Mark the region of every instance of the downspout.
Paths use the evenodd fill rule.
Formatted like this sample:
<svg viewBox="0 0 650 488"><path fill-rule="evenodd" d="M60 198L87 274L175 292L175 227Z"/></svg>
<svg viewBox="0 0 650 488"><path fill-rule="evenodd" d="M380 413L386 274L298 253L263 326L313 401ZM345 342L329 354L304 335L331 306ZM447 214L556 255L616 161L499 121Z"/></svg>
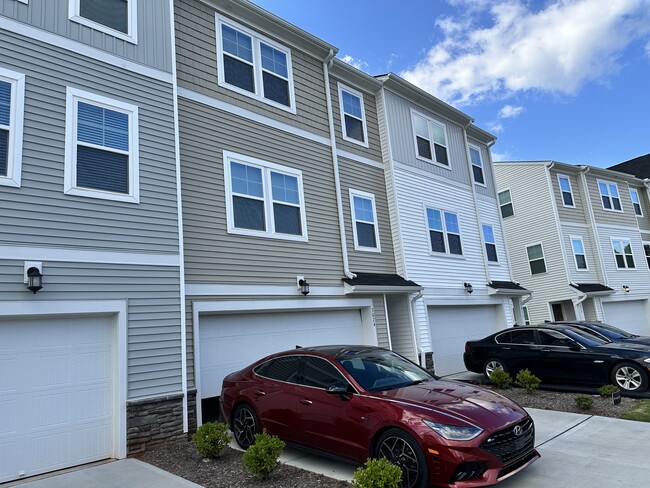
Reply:
<svg viewBox="0 0 650 488"><path fill-rule="evenodd" d="M572 301L574 305L574 309L578 310L579 307L579 316L575 318L578 320L585 320L585 317L584 310L581 304L589 297L587 295L583 293L576 299L572 299Z"/></svg>
<svg viewBox="0 0 650 488"><path fill-rule="evenodd" d="M419 343L418 336L416 329L416 317L417 315L415 307L415 302L421 298L424 294L423 290L421 290L410 299L410 318L411 326L414 348L414 357L420 357L420 364L422 367L426 367L426 356L425 352L421 347Z"/></svg>
<svg viewBox="0 0 650 488"><path fill-rule="evenodd" d="M323 63L325 87L330 137L330 141L332 156L332 162L334 174L339 227L340 239L342 251L343 268L345 276L350 279L356 278L356 275L350 271L347 248L347 242L345 232L345 225L342 202L339 168L337 152L335 128L334 129L332 102L330 90L329 69L332 63L335 53L331 48L330 51Z"/></svg>

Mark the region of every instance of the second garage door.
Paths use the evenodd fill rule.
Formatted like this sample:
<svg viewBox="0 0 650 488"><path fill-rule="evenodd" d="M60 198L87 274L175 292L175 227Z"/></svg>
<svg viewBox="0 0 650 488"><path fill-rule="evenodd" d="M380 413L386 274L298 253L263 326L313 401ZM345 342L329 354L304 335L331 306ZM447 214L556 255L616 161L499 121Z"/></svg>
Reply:
<svg viewBox="0 0 650 488"><path fill-rule="evenodd" d="M463 354L466 341L480 339L499 330L498 312L502 309L498 306L488 305L476 305L472 306L429 306L428 311L429 324L435 371L436 375L446 375L466 371L463 361Z"/></svg>
<svg viewBox="0 0 650 488"><path fill-rule="evenodd" d="M364 344L364 338L360 309L348 310L243 314L209 315L200 317L199 334L199 343L201 398L208 398L220 395L222 379L231 372L236 371L269 354L293 348L297 345L306 346L329 344Z"/></svg>
<svg viewBox="0 0 650 488"><path fill-rule="evenodd" d="M603 303L605 322L611 325L615 326L632 333L644 336L650 335L650 329L646 312L646 300L631 300L633 301L610 302Z"/></svg>

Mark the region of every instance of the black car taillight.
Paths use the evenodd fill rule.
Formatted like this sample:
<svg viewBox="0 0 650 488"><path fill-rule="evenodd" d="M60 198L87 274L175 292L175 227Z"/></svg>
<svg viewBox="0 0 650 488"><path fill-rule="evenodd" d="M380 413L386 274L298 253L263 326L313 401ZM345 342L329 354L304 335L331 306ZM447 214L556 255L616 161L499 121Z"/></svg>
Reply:
<svg viewBox="0 0 650 488"><path fill-rule="evenodd" d="M461 481L468 480L480 477L486 472L487 466L485 462L463 462L458 465L452 477L451 482Z"/></svg>

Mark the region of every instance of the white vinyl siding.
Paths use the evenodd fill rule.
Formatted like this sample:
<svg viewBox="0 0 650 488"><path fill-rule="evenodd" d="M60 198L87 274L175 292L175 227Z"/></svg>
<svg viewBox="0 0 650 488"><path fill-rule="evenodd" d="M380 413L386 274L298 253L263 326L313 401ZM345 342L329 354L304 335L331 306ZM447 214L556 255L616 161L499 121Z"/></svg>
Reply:
<svg viewBox="0 0 650 488"><path fill-rule="evenodd" d="M20 187L21 181L22 153L25 84L25 75L15 72L0 68L0 186Z"/></svg>
<svg viewBox="0 0 650 488"><path fill-rule="evenodd" d="M622 212L621 203L617 183L599 180L597 182L602 205L603 209L605 210Z"/></svg>
<svg viewBox="0 0 650 488"><path fill-rule="evenodd" d="M367 147L368 147L367 125L365 113L363 94L339 83L338 89L342 134L344 140Z"/></svg>
<svg viewBox="0 0 650 488"><path fill-rule="evenodd" d="M355 250L375 252L380 252L379 233L377 222L375 199L373 194L356 190L350 189L350 204L352 215L354 241L355 245Z"/></svg>
<svg viewBox="0 0 650 488"><path fill-rule="evenodd" d="M578 236L572 236L570 237L575 266L578 271L584 270L588 270L586 255L584 244L582 237Z"/></svg>
<svg viewBox="0 0 650 488"><path fill-rule="evenodd" d="M423 115L412 110L411 116L413 127L413 135L415 144L416 156L419 159L449 168L450 164L447 143L447 135L445 126Z"/></svg>
<svg viewBox="0 0 650 488"><path fill-rule="evenodd" d="M474 182L481 185L485 185L485 179L481 154L480 148L470 145L469 146L469 150L473 174L472 174Z"/></svg>
<svg viewBox="0 0 650 488"><path fill-rule="evenodd" d="M617 268L620 269L632 269L636 268L630 240L625 238L611 238L611 243Z"/></svg>
<svg viewBox="0 0 650 488"><path fill-rule="evenodd" d="M574 208L575 204L570 180L568 176L562 175L558 175L558 182L561 195L561 199L564 206Z"/></svg>
<svg viewBox="0 0 650 488"><path fill-rule="evenodd" d="M73 21L131 43L137 43L137 0L69 0L69 19Z"/></svg>

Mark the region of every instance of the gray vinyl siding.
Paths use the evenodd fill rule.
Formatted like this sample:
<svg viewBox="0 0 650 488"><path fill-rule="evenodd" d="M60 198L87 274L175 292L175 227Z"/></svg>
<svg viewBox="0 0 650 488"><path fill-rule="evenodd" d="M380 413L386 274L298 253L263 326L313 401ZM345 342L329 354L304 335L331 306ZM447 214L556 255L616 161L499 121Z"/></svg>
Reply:
<svg viewBox="0 0 650 488"><path fill-rule="evenodd" d="M347 246L350 269L354 272L396 273L395 262L387 199L385 189L384 170L361 163L339 157L343 212L345 222ZM355 250L354 245L353 225L349 189L361 191L373 194L375 198L375 210L377 215L379 235L380 253Z"/></svg>
<svg viewBox="0 0 650 488"><path fill-rule="evenodd" d="M588 221L588 212L583 195L582 186L582 182L579 176L560 171L551 170L550 173L554 196L559 218L562 222L585 223ZM572 192L575 208L564 206L562 197L559 186L558 174L568 177L571 185Z"/></svg>
<svg viewBox="0 0 650 488"><path fill-rule="evenodd" d="M458 182L469 185L470 179L464 133L462 127L415 104L389 90L385 90L386 97L386 115L388 119L389 131L391 139L392 159L436 175ZM411 109L437 122L442 124L446 127L449 168L417 159L411 115Z"/></svg>
<svg viewBox="0 0 650 488"><path fill-rule="evenodd" d="M477 193L485 196L494 198L496 194L493 182L493 171L489 149L486 145L474 139L468 137L468 143L480 149L485 185L485 186L478 184L474 185ZM473 174L468 174L472 182L473 180Z"/></svg>
<svg viewBox="0 0 650 488"><path fill-rule="evenodd" d="M409 358L414 359L413 331L411 324L410 301L408 296L400 295L386 295L389 312L389 319L392 347L394 351Z"/></svg>
<svg viewBox="0 0 650 488"><path fill-rule="evenodd" d="M12 0L0 0L0 15L41 30L79 42L109 53L149 67L171 73L172 67L170 15L169 1L165 0L137 0L137 33L138 43L136 44L123 40L68 19L69 0L29 0L28 5Z"/></svg>
<svg viewBox="0 0 650 488"><path fill-rule="evenodd" d="M294 90L296 105L295 115L224 87L218 85L217 68L217 47L215 16L215 9L195 0L175 0L177 66L178 85L196 92L244 108L261 115L271 117L282 122L329 138L329 131L323 65L321 61L279 41L278 42L291 50ZM273 39L273 33L263 31L264 36Z"/></svg>
<svg viewBox="0 0 650 488"><path fill-rule="evenodd" d="M311 285L341 285L343 269L331 151L329 147L294 135L282 133L265 125L181 98L179 102L180 138L185 248L186 283L253 283L295 285L295 275L307 276ZM302 171L308 235L308 242L228 234L227 229L223 158L224 150Z"/></svg>
<svg viewBox="0 0 650 488"><path fill-rule="evenodd" d="M628 187L626 182L606 177L602 177L588 174L586 176L588 190L591 200L595 220L597 224L615 225L629 227L638 227L637 221L631 201ZM621 205L623 212L606 210L603 207L598 186L599 180L617 184Z"/></svg>
<svg viewBox="0 0 650 488"><path fill-rule="evenodd" d="M173 96L171 85L160 82L120 69L8 32L1 31L0 66L26 74L22 188L3 187L1 201L3 212L0 220L3 244L11 245L30 244L128 252L179 253L174 134ZM139 158L140 204L110 201L64 194L66 91L68 86L139 106Z"/></svg>
<svg viewBox="0 0 650 488"><path fill-rule="evenodd" d="M62 304L67 301L71 302L69 313L75 314L73 301L86 300L127 300L127 342L128 399L180 393L182 388L181 353L180 277L179 267L135 266L108 264L43 261L43 288L35 295L28 295L21 278L23 274L23 261L0 260L0 306L6 301L28 302L53 301Z"/></svg>

